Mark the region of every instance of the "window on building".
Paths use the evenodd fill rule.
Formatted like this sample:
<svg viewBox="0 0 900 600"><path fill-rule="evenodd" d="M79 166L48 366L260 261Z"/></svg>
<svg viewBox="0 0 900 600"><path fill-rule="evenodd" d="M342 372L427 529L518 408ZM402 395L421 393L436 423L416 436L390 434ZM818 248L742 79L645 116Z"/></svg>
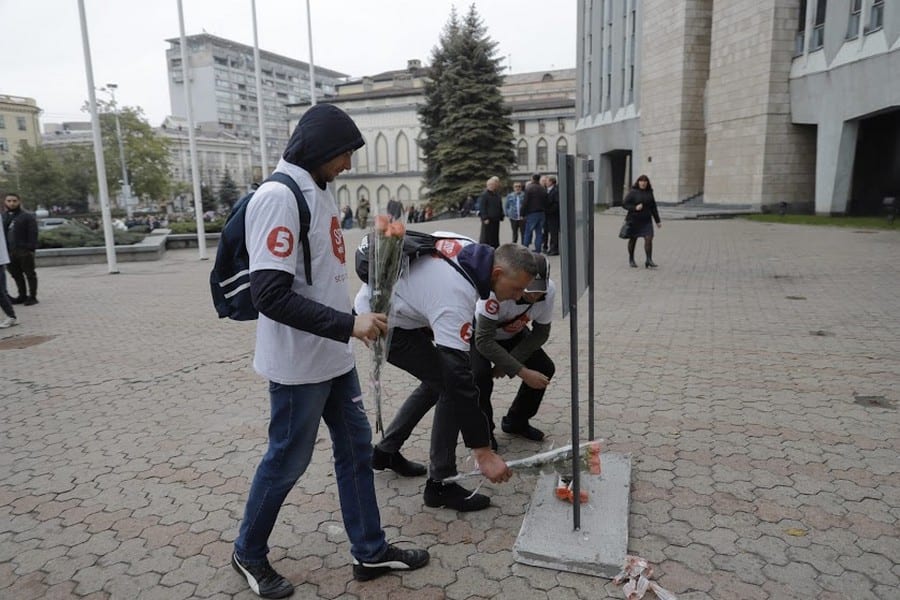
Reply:
<svg viewBox="0 0 900 600"><path fill-rule="evenodd" d="M565 118L561 117L557 119L557 126L558 132L562 133L566 131L566 125Z"/></svg>
<svg viewBox="0 0 900 600"><path fill-rule="evenodd" d="M228 62L227 58L224 57L214 56L214 60L215 64L219 65L228 66Z"/></svg>
<svg viewBox="0 0 900 600"><path fill-rule="evenodd" d="M561 153L566 154L568 151L568 145L567 141L564 137L560 137L556 145L556 150L557 154Z"/></svg>
<svg viewBox="0 0 900 600"><path fill-rule="evenodd" d="M518 123L519 133L520 135L524 135L526 131L526 121L524 120L519 120Z"/></svg>
<svg viewBox="0 0 900 600"><path fill-rule="evenodd" d="M170 63L171 67L176 68L180 68L182 64L182 62L181 58L171 58Z"/></svg>
<svg viewBox="0 0 900 600"><path fill-rule="evenodd" d="M520 167L527 167L529 159L528 145L525 140L520 140L517 145L517 159L516 164Z"/></svg>
<svg viewBox="0 0 900 600"><path fill-rule="evenodd" d="M801 56L804 52L806 22L807 0L800 0L797 30L795 36L794 56Z"/></svg>
<svg viewBox="0 0 900 600"><path fill-rule="evenodd" d="M846 39L854 39L858 37L861 18L862 4L862 0L851 0L850 5L850 13L846 35Z"/></svg>
<svg viewBox="0 0 900 600"><path fill-rule="evenodd" d="M545 126L545 122L543 119L539 119L538 122L538 133L545 133L546 125Z"/></svg>
<svg viewBox="0 0 900 600"><path fill-rule="evenodd" d="M542 138L537 142L536 157L537 168L545 167L546 168L548 164L548 149L547 142Z"/></svg>
<svg viewBox="0 0 900 600"><path fill-rule="evenodd" d="M27 131L27 125L26 118L23 116L17 116L16 119L17 125L17 129L20 131Z"/></svg>
<svg viewBox="0 0 900 600"><path fill-rule="evenodd" d="M883 27L884 0L873 0L870 13L870 17L868 25L866 29L866 33L880 29Z"/></svg>
<svg viewBox="0 0 900 600"><path fill-rule="evenodd" d="M8 142L6 138L0 138L0 152L6 153L9 152L9 146Z"/></svg>
<svg viewBox="0 0 900 600"><path fill-rule="evenodd" d="M0 129L5 129L5 117L4 115L0 115Z"/></svg>
<svg viewBox="0 0 900 600"><path fill-rule="evenodd" d="M810 41L810 50L817 50L822 48L824 43L825 20L826 16L827 0L816 0L816 10L813 29Z"/></svg>

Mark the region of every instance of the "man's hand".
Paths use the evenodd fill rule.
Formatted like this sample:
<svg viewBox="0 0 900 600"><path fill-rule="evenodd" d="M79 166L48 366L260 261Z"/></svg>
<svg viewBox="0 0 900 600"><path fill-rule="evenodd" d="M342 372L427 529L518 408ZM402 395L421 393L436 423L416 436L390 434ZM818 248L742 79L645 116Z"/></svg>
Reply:
<svg viewBox="0 0 900 600"><path fill-rule="evenodd" d="M637 211L641 211L643 208L643 203L640 203L636 205L635 210Z"/></svg>
<svg viewBox="0 0 900 600"><path fill-rule="evenodd" d="M543 374L537 371L523 367L518 373L518 375L529 388L536 389L544 389L548 386L550 379Z"/></svg>
<svg viewBox="0 0 900 600"><path fill-rule="evenodd" d="M387 331L387 316L382 313L365 313L356 316L354 323L352 336L361 340L367 343L376 339Z"/></svg>
<svg viewBox="0 0 900 600"><path fill-rule="evenodd" d="M477 448L472 450L481 473L493 483L502 483L507 481L513 474L503 459L489 447Z"/></svg>
<svg viewBox="0 0 900 600"><path fill-rule="evenodd" d="M504 377L506 374L504 370L500 367L498 366L494 366L492 370L492 377L496 379L499 378Z"/></svg>

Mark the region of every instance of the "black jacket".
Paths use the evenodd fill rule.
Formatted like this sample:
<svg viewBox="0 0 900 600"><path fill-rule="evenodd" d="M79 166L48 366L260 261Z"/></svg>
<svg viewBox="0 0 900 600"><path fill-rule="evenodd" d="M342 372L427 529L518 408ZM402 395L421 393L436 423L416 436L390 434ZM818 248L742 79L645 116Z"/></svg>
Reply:
<svg viewBox="0 0 900 600"><path fill-rule="evenodd" d="M554 185L551 189L549 189L547 194L548 198L547 206L545 211L548 219L559 219L560 210L559 189L558 185Z"/></svg>
<svg viewBox="0 0 900 600"><path fill-rule="evenodd" d="M38 243L38 233L37 222L34 214L24 210L21 207L14 211L7 211L3 216L3 225L6 236L7 244L9 250L20 250L24 249L33 251L37 249Z"/></svg>
<svg viewBox="0 0 900 600"><path fill-rule="evenodd" d="M502 201L498 193L485 189L479 197L479 216L484 219L497 220L503 220L504 216Z"/></svg>
<svg viewBox="0 0 900 600"><path fill-rule="evenodd" d="M628 212L627 218L633 223L639 225L644 224L649 222L651 218L659 225L660 219L657 207L652 190L648 189L632 188L623 201L623 206ZM642 210L638 211L635 209L638 204L643 204Z"/></svg>
<svg viewBox="0 0 900 600"><path fill-rule="evenodd" d="M533 213L546 212L548 201L548 197L546 189L538 183L531 182L525 187L525 198L522 210L522 215L527 215Z"/></svg>

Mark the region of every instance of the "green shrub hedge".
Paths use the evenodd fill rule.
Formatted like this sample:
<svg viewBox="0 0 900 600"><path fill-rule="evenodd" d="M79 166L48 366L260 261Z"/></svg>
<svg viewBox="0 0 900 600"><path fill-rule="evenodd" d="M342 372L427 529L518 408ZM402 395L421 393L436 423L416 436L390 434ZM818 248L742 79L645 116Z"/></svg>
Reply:
<svg viewBox="0 0 900 600"><path fill-rule="evenodd" d="M196 233L196 221L181 221L179 222L171 222L168 227L172 232L174 234ZM204 223L204 229L206 233L216 233L221 232L225 222L224 219L220 219Z"/></svg>
<svg viewBox="0 0 900 600"><path fill-rule="evenodd" d="M39 232L39 248L95 247L105 245L105 238L102 230L92 230L82 225L75 223L70 223L60 227ZM114 237L116 245L128 245L140 242L146 235L142 233L114 230Z"/></svg>

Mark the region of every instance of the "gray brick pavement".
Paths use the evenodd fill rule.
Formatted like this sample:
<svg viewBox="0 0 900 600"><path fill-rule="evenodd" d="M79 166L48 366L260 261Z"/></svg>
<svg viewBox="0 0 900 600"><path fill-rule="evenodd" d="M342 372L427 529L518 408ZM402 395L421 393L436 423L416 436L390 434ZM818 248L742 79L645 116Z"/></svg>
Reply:
<svg viewBox="0 0 900 600"><path fill-rule="evenodd" d="M656 243L657 272L628 268L617 216L597 217L597 431L611 451L634 452L630 550L657 563L660 582L684 599L897 598L899 579L900 365L900 234L729 221L666 222ZM20 309L22 325L0 333L0 340L48 335L49 342L0 352L0 598L251 598L227 561L250 478L265 446L266 388L250 369L254 326L215 320L207 295L208 264L187 250L171 252L158 263L124 263L113 277L99 265L41 268L42 304ZM364 584L353 583L331 469L328 436L323 428L309 472L290 495L272 540L272 560L297 586L297 598L621 598L621 591L601 579L514 564L510 552L533 490L534 477L516 477L505 486L485 485L496 506L465 516L422 507L422 482L376 474L384 524L391 537L427 546L435 559L430 567ZM559 369L536 421L557 445L567 440L569 390L568 323L559 321L547 346ZM388 418L414 385L403 372L387 367ZM500 433L501 452L510 457L526 455L537 447ZM420 460L427 456L428 426L421 426L410 441L408 455ZM494 391L499 413L510 400L516 385L506 381ZM477 220L439 223L474 235ZM367 378L369 353L358 347L361 379ZM347 244L353 248L360 234L350 232Z"/></svg>

